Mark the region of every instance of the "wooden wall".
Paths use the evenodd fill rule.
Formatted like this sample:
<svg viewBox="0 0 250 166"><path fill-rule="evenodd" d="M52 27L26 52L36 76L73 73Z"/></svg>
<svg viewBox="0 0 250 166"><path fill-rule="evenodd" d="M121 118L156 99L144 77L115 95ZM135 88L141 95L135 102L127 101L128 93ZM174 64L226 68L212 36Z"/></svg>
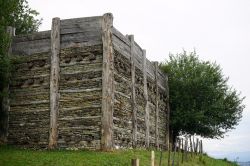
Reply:
<svg viewBox="0 0 250 166"><path fill-rule="evenodd" d="M114 52L114 62L115 70L114 74L115 80L115 98L114 121L114 132L115 146L123 148L132 147L161 147L166 148L168 140L168 119L167 117L169 112L167 106L168 99L167 86L167 79L166 75L162 73L158 67L157 63L153 63L146 59L146 51L141 49L139 45L134 40L133 35L125 36L113 27L112 32L112 36Z"/></svg>
<svg viewBox="0 0 250 166"><path fill-rule="evenodd" d="M158 68L157 63L153 63L146 59L146 53L134 40L133 36L125 36L113 27L113 18L111 13L103 16L60 20L59 18L53 19L52 30L26 35L14 36L12 44L12 57L15 61L15 70L13 74L10 89L9 133L8 143L28 147L70 148L74 147L79 148L111 150L115 147L123 148L134 147L167 147L168 135L168 120L167 78Z"/></svg>

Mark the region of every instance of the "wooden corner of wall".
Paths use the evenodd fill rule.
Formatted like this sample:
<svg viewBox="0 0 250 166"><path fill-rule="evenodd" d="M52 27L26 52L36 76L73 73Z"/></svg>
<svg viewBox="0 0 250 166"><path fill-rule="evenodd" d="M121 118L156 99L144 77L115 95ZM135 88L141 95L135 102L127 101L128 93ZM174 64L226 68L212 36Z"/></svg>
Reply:
<svg viewBox="0 0 250 166"><path fill-rule="evenodd" d="M52 149L57 147L58 133L58 124L59 104L59 75L60 69L59 65L60 43L60 18L53 18L52 20L51 39L51 59L50 87L50 119L49 138L49 144L47 148Z"/></svg>
<svg viewBox="0 0 250 166"><path fill-rule="evenodd" d="M102 33L103 53L103 57L102 78L102 113L101 124L102 122L101 131L101 150L105 151L109 151L113 149L114 144L113 137L113 121L114 99L114 60L111 29L113 25L113 17L111 13L108 13L103 15L102 26Z"/></svg>

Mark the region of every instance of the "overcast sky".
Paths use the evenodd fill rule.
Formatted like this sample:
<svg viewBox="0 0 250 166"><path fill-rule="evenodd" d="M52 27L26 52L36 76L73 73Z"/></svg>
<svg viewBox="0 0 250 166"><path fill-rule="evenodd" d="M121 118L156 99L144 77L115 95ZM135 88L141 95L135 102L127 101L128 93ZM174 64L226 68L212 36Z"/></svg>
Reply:
<svg viewBox="0 0 250 166"><path fill-rule="evenodd" d="M243 113L243 118L239 125L222 140L205 140L204 147L208 154L219 157L227 157L231 159L239 158L239 160L250 160L250 102L249 98L250 94L250 80L249 76L250 66L250 0L136 0L128 0L124 1L112 0L91 0L87 1L79 0L72 0L68 1L58 0L28 0L30 6L38 11L43 19L43 23L39 30L49 30L51 27L51 19L54 17L60 17L61 19L102 15L108 12L113 13L114 19L114 26L124 34L134 34L135 39L140 46L147 50L147 58L154 61L164 61L168 56L169 52L173 53L177 53L183 50L191 51L195 48L201 59L215 61L223 67L223 72L225 76L229 76L229 84L238 90L242 92L242 96L246 96L245 102L246 108ZM248 156L243 157L248 153Z"/></svg>

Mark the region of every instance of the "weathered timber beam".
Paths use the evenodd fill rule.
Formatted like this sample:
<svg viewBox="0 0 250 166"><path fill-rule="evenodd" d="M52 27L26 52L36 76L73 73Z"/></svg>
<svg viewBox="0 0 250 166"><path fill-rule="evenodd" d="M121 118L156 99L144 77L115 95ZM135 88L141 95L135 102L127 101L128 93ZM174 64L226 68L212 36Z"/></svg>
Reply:
<svg viewBox="0 0 250 166"><path fill-rule="evenodd" d="M102 24L102 31L103 53L103 58L102 79L102 115L101 122L102 120L101 137L101 149L104 151L109 151L113 149L113 121L114 99L114 59L112 41L112 34L111 29L113 25L113 17L111 13L108 13L103 15Z"/></svg>
<svg viewBox="0 0 250 166"><path fill-rule="evenodd" d="M129 35L128 37L130 41L130 51L131 57L130 55L131 67L131 93L132 91L131 99L132 117L132 145L135 149L137 145L137 114L136 101L135 84L135 48L134 37L133 35Z"/></svg>
<svg viewBox="0 0 250 166"><path fill-rule="evenodd" d="M155 139L156 148L159 149L159 126L158 128L159 122L159 97L158 82L158 62L153 62L155 71L155 88L156 86L155 95L156 96L155 99L155 122L156 140Z"/></svg>
<svg viewBox="0 0 250 166"><path fill-rule="evenodd" d="M166 135L166 141L167 149L171 148L170 147L170 112L169 97L169 90L168 81L168 77L169 76L165 75L166 79L166 85L165 83L166 87L167 99L167 122L166 126L167 130Z"/></svg>
<svg viewBox="0 0 250 166"><path fill-rule="evenodd" d="M148 100L147 83L147 67L146 60L147 62L146 55L146 50L143 50L143 84L144 90L143 88L144 92L143 90L145 105L145 128L146 126L145 133L145 144L146 148L149 148L149 111L148 104L149 106Z"/></svg>
<svg viewBox="0 0 250 166"><path fill-rule="evenodd" d="M57 147L58 133L58 125L59 105L59 75L60 69L59 65L60 41L60 18L53 18L52 22L51 39L51 61L50 90L50 120L49 139L49 144L47 148L52 149Z"/></svg>

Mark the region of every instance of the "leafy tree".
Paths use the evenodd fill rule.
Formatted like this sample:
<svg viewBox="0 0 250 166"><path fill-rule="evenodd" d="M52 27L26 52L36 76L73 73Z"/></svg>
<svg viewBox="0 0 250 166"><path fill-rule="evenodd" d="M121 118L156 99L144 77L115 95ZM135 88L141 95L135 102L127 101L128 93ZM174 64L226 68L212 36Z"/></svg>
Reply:
<svg viewBox="0 0 250 166"><path fill-rule="evenodd" d="M182 53L176 55L170 54L169 59L165 63L161 64L161 69L168 74L169 80L169 92L170 98L171 120L170 125L173 132L173 142L177 136L181 134L199 135L208 138L222 138L224 134L238 124L242 116L242 112L244 108L242 102L244 98L241 98L238 92L227 84L229 78L223 76L221 67L215 63L212 63L208 61L203 61L198 58L195 51L189 54L185 51Z"/></svg>
<svg viewBox="0 0 250 166"><path fill-rule="evenodd" d="M36 17L39 13L37 11L33 10L29 7L28 2L25 0L0 0L0 106L0 141L2 133L6 132L4 128L5 124L6 114L6 112L3 112L2 107L2 100L5 95L8 95L3 90L6 85L8 85L9 81L11 66L11 62L8 56L8 50L11 40L9 36L6 32L6 30L7 26L11 26L16 28L16 34L24 34L33 32L38 30L38 28L41 23L41 19L36 19Z"/></svg>

